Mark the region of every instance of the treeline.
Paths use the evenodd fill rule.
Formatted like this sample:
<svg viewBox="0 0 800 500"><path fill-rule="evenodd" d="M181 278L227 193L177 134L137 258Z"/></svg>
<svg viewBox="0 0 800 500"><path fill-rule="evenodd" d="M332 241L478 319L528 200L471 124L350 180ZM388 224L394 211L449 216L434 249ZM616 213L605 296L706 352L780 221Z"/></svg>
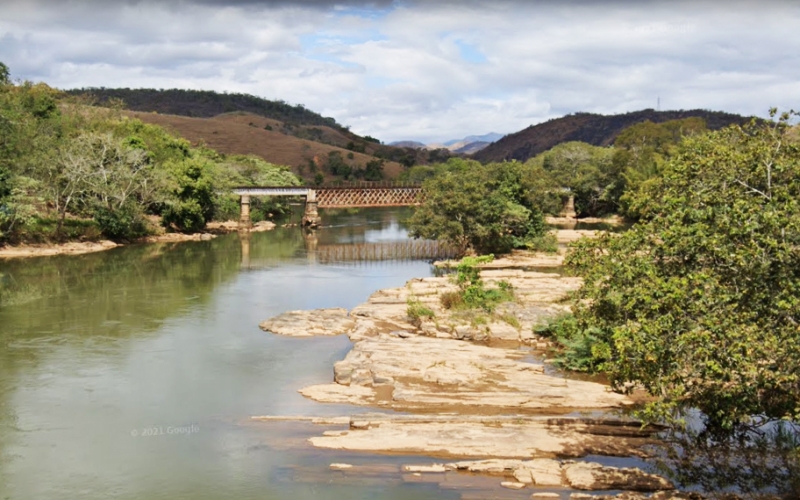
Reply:
<svg viewBox="0 0 800 500"><path fill-rule="evenodd" d="M163 89L95 88L70 89L66 93L77 96L89 96L100 105L113 107L115 103L123 102L128 110L150 112L202 118L210 118L221 114L240 111L254 114L281 121L291 125L326 126L341 130L347 130L330 117L325 117L304 107L302 104L292 105L281 100L273 101L247 94L237 93L220 93L212 91L179 89Z"/></svg>
<svg viewBox="0 0 800 500"><path fill-rule="evenodd" d="M660 178L667 160L675 151L683 138L708 132L705 123L701 118L687 118L657 124L647 121L629 127L618 136L613 147L600 147L580 142L563 143L524 162L511 161L481 164L474 160L454 159L434 166L415 166L407 170L401 178L410 181L425 181L427 201L413 220L416 235L447 239L466 251L470 248L478 252L499 252L542 244L542 215L559 215L567 198L573 196L578 217L599 217L615 214L634 219L639 217L638 209L631 203L633 195Z"/></svg>
<svg viewBox="0 0 800 500"><path fill-rule="evenodd" d="M704 120L708 129L717 130L733 124L742 125L750 121L750 118L730 113L700 109L672 111L658 111L651 109L613 115L602 115L590 113L576 113L549 120L506 136L473 155L474 159L484 162L511 160L525 161L552 148L561 143L576 141L598 146L608 146L613 144L620 133L635 124L647 121L654 123L695 118Z"/></svg>
<svg viewBox="0 0 800 500"><path fill-rule="evenodd" d="M227 189L236 185L296 185L300 182L287 168L273 165L255 157L222 155L206 147L192 147L188 141L171 135L162 128L123 116L118 110L91 106L84 98L73 98L42 83L11 83L6 65L0 65L0 243L39 242L105 238L131 240L155 231L157 219L169 230L187 232L201 231L209 220L238 218L238 203L235 196L225 194ZM255 220L282 210L282 206L256 202L252 207Z"/></svg>

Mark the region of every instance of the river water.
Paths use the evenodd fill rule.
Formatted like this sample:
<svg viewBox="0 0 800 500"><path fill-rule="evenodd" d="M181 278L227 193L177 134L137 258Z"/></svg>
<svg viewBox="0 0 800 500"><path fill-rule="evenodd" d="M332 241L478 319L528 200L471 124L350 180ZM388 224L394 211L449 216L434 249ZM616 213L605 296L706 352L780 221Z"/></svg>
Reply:
<svg viewBox="0 0 800 500"><path fill-rule="evenodd" d="M353 308L378 289L403 285L410 278L431 275L429 262L407 248L406 231L399 222L407 213L402 209L375 209L353 214L345 212L323 214L325 226L308 239L300 228L281 228L242 240L235 233L204 242L128 246L97 254L29 259L0 262L0 500L57 499L213 499L380 498L391 499L458 498L459 494L428 485L388 480L338 481L341 474L327 470L330 462L370 463L372 456L310 449L304 440L325 430L308 424L266 424L249 422L252 415L346 415L366 409L309 402L295 391L307 385L331 381L333 362L343 358L352 345L346 337L299 339L279 337L259 330L258 322L287 310L332 307ZM400 457L380 457L380 463L399 463ZM393 255L392 243L401 244Z"/></svg>

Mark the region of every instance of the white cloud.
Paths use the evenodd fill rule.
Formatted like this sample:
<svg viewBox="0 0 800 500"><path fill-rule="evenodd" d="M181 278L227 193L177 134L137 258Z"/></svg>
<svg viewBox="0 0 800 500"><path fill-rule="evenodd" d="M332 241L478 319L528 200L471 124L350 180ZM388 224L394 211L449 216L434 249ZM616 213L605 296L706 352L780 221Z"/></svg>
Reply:
<svg viewBox="0 0 800 500"><path fill-rule="evenodd" d="M794 108L800 99L800 40L794 33L800 24L800 7L787 2L734 3L688 2L435 2L322 2L188 0L170 3L132 0L119 2L34 0L9 0L0 5L0 59L11 67L13 77L44 81L62 88L89 86L123 87L192 88L248 93L300 104L352 126L354 131L389 141L403 139L438 141L492 131L507 133L571 111L621 112L655 106L660 96L663 108L706 108L764 116L769 107Z"/></svg>

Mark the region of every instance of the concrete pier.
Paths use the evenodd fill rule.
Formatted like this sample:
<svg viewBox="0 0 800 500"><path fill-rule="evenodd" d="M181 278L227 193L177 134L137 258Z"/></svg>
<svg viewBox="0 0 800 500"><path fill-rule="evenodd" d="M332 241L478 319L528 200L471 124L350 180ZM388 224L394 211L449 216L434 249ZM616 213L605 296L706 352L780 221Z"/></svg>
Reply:
<svg viewBox="0 0 800 500"><path fill-rule="evenodd" d="M239 229L242 230L249 231L251 227L250 206L250 195L245 194L241 195L240 204L240 210Z"/></svg>
<svg viewBox="0 0 800 500"><path fill-rule="evenodd" d="M306 198L305 211L302 220L302 225L308 227L314 228L319 226L321 219L318 212L318 204L315 190L309 188Z"/></svg>

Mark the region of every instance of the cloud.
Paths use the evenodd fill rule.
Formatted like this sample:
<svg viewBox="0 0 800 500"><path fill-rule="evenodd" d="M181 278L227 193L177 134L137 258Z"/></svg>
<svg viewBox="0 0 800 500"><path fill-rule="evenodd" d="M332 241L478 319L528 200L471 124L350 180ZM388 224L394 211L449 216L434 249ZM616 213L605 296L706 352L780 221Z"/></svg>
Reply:
<svg viewBox="0 0 800 500"><path fill-rule="evenodd" d="M327 1L187 0L169 3L143 0L104 1L6 0L0 8L0 59L11 67L12 77L44 81L61 88L88 86L124 87L193 88L246 93L303 104L360 132L388 141L404 139L439 141L492 131L508 133L550 118L577 111L612 113L656 106L659 97L664 109L708 108L764 116L769 107L792 108L800 99L800 41L793 32L800 23L800 6L787 2L735 2L720 6L717 2L461 1Z"/></svg>

